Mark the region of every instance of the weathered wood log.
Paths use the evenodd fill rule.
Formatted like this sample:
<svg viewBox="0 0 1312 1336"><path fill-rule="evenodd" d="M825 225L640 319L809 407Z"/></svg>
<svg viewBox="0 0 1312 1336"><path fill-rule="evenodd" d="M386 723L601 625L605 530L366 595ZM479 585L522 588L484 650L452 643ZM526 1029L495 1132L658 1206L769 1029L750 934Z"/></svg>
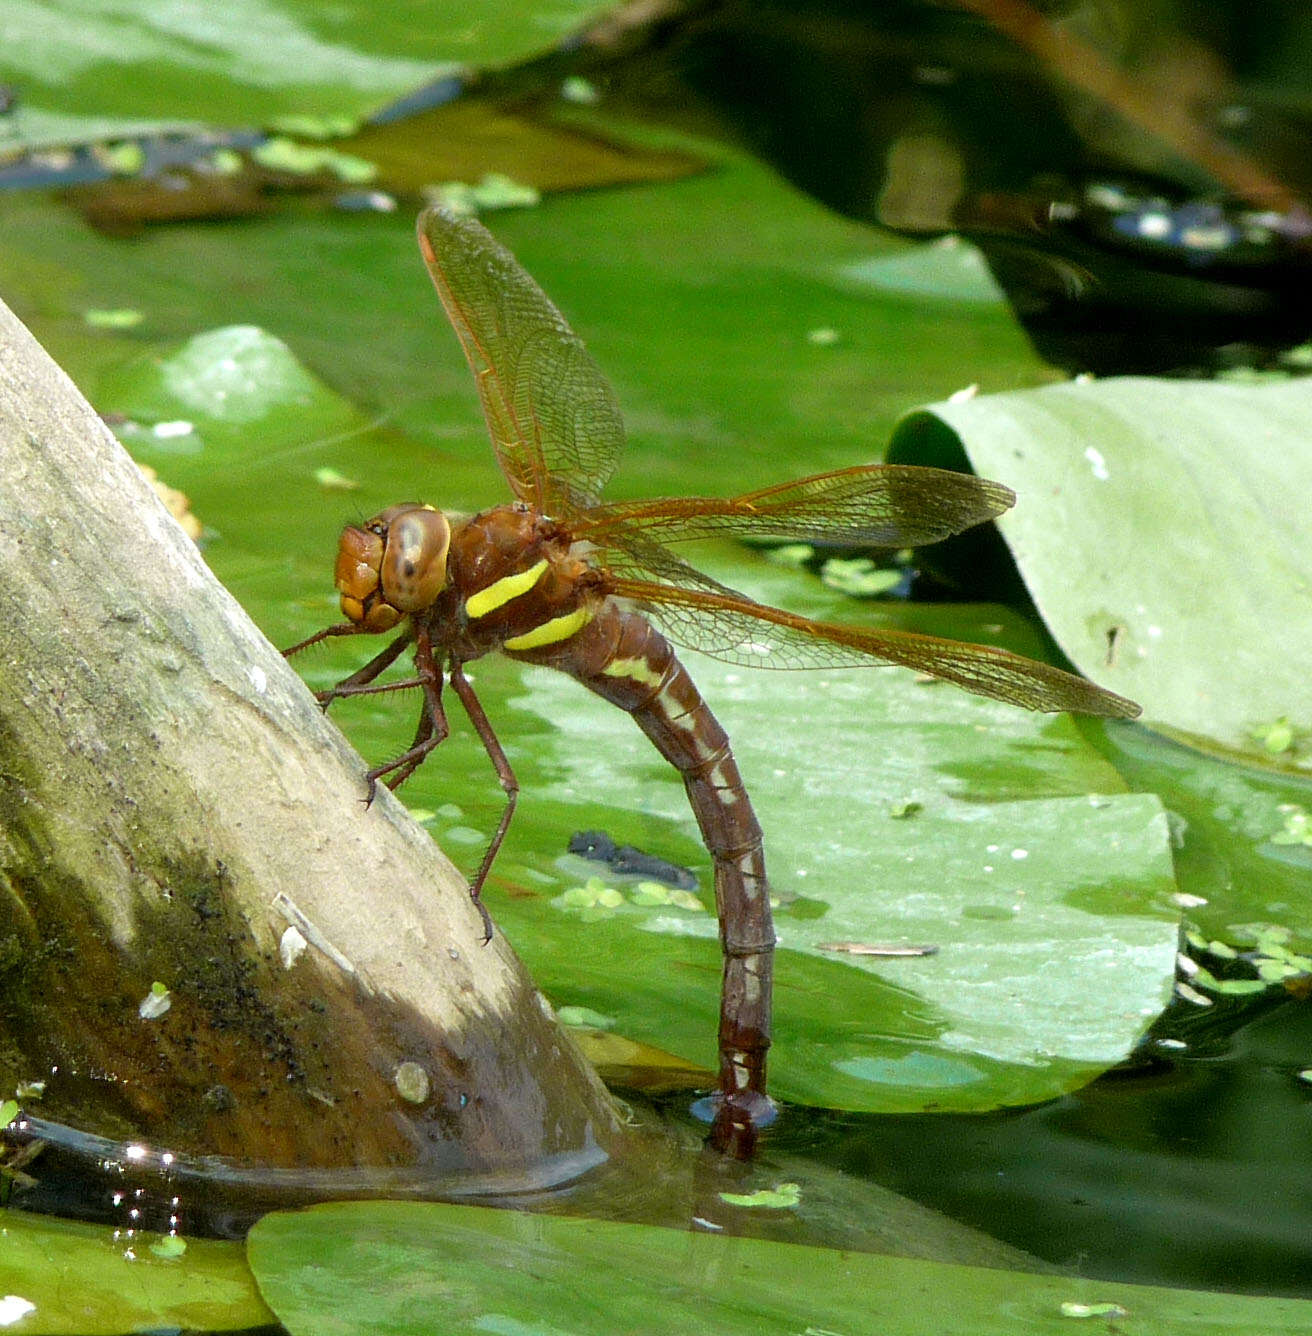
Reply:
<svg viewBox="0 0 1312 1336"><path fill-rule="evenodd" d="M480 919L457 872L386 790L363 812L363 763L316 706L309 692L221 586L101 420L7 308L0 311L0 1095L22 1082L46 1082L36 1114L95 1133L257 1164L501 1169L598 1157L617 1135L616 1110L501 936L484 948Z"/></svg>

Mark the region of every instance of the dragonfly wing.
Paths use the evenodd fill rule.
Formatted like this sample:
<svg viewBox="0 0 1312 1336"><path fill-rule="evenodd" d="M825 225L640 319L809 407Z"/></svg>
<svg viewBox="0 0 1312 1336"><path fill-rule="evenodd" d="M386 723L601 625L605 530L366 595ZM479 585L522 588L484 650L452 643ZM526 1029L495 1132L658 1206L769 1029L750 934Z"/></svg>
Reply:
<svg viewBox="0 0 1312 1336"><path fill-rule="evenodd" d="M751 601L698 574L699 587L687 588L616 576L610 583L614 594L637 602L676 643L727 661L752 667L809 668L898 664L953 683L969 691L1033 710L1130 718L1140 714L1139 706L1076 675L995 647L964 643L905 631L872 629L817 621Z"/></svg>
<svg viewBox="0 0 1312 1336"><path fill-rule="evenodd" d="M624 441L622 418L611 387L563 316L511 254L478 222L435 207L424 210L417 223L420 249L442 303L472 368L497 457L517 497L545 511L558 513L591 505L612 473Z"/></svg>
<svg viewBox="0 0 1312 1336"><path fill-rule="evenodd" d="M732 498L694 498L613 503L593 509L574 530L601 544L612 534L621 545L626 534L640 531L666 544L723 535L822 543L866 544L883 547L907 547L931 544L1000 515L1014 503L1015 495L1003 485L960 472L912 466L869 465L808 477Z"/></svg>

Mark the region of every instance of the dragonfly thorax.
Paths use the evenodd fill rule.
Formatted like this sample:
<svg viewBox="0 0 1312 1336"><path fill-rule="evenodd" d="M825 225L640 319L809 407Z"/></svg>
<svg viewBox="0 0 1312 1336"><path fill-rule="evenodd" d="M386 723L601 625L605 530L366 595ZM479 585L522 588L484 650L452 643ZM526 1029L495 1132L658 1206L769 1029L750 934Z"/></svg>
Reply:
<svg viewBox="0 0 1312 1336"><path fill-rule="evenodd" d="M490 509L454 526L448 564L449 609L455 625L438 625L448 605L439 605L427 620L435 643L447 641L464 657L503 649L515 653L568 639L590 621L599 591L599 575L571 552L571 538L561 525L520 503Z"/></svg>

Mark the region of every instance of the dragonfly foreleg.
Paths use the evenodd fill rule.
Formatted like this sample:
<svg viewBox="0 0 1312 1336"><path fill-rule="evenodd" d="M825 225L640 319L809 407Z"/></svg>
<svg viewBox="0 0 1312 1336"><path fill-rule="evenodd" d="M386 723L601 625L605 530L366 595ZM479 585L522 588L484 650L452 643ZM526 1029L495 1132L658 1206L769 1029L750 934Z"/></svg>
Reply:
<svg viewBox="0 0 1312 1336"><path fill-rule="evenodd" d="M290 657L326 639L364 633L364 628L355 624L343 623L337 623L327 627L307 638L281 651L283 657Z"/></svg>
<svg viewBox="0 0 1312 1336"><path fill-rule="evenodd" d="M325 711L336 698L353 695L368 694L373 691L395 690L420 684L416 681L369 687L398 657L413 640L412 632L408 629L367 663L331 688L314 694ZM284 652L288 656L314 641L307 641Z"/></svg>
<svg viewBox="0 0 1312 1336"><path fill-rule="evenodd" d="M479 867L470 884L470 895L482 916L486 942L491 940L492 924L490 916L481 899L482 889L512 820L519 791L518 783L509 762L473 689L458 662L452 662L449 675L451 683L494 766L501 786L506 795L506 803L499 822Z"/></svg>

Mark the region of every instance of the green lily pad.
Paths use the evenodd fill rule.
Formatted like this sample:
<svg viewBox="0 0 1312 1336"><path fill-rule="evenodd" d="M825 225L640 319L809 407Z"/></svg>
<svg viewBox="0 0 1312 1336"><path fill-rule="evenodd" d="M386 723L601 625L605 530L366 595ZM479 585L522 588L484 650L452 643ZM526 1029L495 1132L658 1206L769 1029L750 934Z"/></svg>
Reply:
<svg viewBox="0 0 1312 1336"><path fill-rule="evenodd" d="M167 354L151 356L123 369L117 382L115 398L119 411L148 422L192 420L206 432L245 433L258 425L266 427L274 417L295 415L295 432L338 430L358 421L358 414L309 374L282 341L255 326L231 326L201 333Z"/></svg>
<svg viewBox="0 0 1312 1336"><path fill-rule="evenodd" d="M1312 780L1305 775L1275 770L1263 764L1239 764L1193 747L1168 743L1147 729L1115 726L1107 731L1111 760L1134 789L1154 789L1178 821L1179 845L1175 852L1175 868L1180 890L1177 900L1187 919L1209 937L1239 945L1242 926L1256 922L1286 924L1304 948L1312 947L1312 845L1283 842L1301 810L1312 811Z"/></svg>
<svg viewBox="0 0 1312 1336"><path fill-rule="evenodd" d="M1169 998L1175 968L1177 918L1165 815L1154 796L1127 794L1071 725L922 684L898 670L814 674L750 673L690 655L693 674L729 731L764 828L779 938L772 1089L790 1101L866 1110L979 1109L1034 1102L1076 1087L1124 1057ZM619 1032L711 1067L720 955L714 916L632 894L604 899L603 877L586 899L557 894L489 896L494 915L553 1001L614 1015ZM550 777L520 803L537 843L558 842L609 806L610 834L671 856L670 827L681 831L687 861L710 883L681 786L624 714L591 699L568 679L540 670L496 717L517 758L531 742L535 768ZM870 944L932 944L932 956L888 959L849 948ZM514 867L514 845L502 874L514 885L530 874ZM527 730L516 710L541 721Z"/></svg>
<svg viewBox="0 0 1312 1336"><path fill-rule="evenodd" d="M179 1328L229 1331L261 1326L273 1320L253 1282L240 1245L199 1239L183 1241L173 1236L98 1226L6 1209L0 1217L0 1325L14 1324L14 1331L38 1336L76 1331L91 1336L115 1336L122 1332Z"/></svg>
<svg viewBox="0 0 1312 1336"><path fill-rule="evenodd" d="M1146 723L1275 765L1312 769L1312 680L1304 669L1312 653L1312 621L1306 614L1312 587L1312 535L1305 521L1303 499L1312 487L1312 455L1306 427L1312 412L1312 385L1305 381L1236 384L1120 378L1101 382L1071 383L938 405L902 421L890 454L903 462L942 460L963 447L975 471L1013 486L1021 499L998 523L1038 609L1063 651L1087 676L1142 703Z"/></svg>
<svg viewBox="0 0 1312 1336"><path fill-rule="evenodd" d="M84 318L90 328L126 330L133 328L141 323L144 318L143 312L129 309L121 310L107 310L89 309L84 314Z"/></svg>
<svg viewBox="0 0 1312 1336"><path fill-rule="evenodd" d="M362 1329L384 1336L430 1333L499 1333L505 1336L611 1336L615 1332L682 1333L702 1331L753 1336L872 1332L887 1336L1014 1336L1017 1332L1068 1336L1081 1316L1112 1316L1119 1336L1232 1336L1295 1336L1312 1324L1312 1303L1121 1284L817 1248L763 1240L583 1219L558 1219L471 1207L380 1203L336 1204L264 1217L248 1236L248 1255L263 1295L292 1336L329 1336Z"/></svg>
<svg viewBox="0 0 1312 1336"><path fill-rule="evenodd" d="M252 149L252 160L269 170L298 175L309 175L322 172L331 172L344 182L351 184L362 184L372 181L377 175L377 168L367 161L320 145L307 145L283 136L275 136Z"/></svg>
<svg viewBox="0 0 1312 1336"><path fill-rule="evenodd" d="M285 118L359 118L426 84L470 66L513 63L551 47L607 8L593 0L559 0L534 7L519 0L481 0L477 7L440 0L409 0L381 6L366 0L344 0L329 10L312 0L231 0L219 25L206 7L180 7L165 0L103 0L92 8L72 0L6 0L4 44L0 45L0 80L21 88L21 100L0 126L0 147L130 136L161 122L260 126Z"/></svg>

